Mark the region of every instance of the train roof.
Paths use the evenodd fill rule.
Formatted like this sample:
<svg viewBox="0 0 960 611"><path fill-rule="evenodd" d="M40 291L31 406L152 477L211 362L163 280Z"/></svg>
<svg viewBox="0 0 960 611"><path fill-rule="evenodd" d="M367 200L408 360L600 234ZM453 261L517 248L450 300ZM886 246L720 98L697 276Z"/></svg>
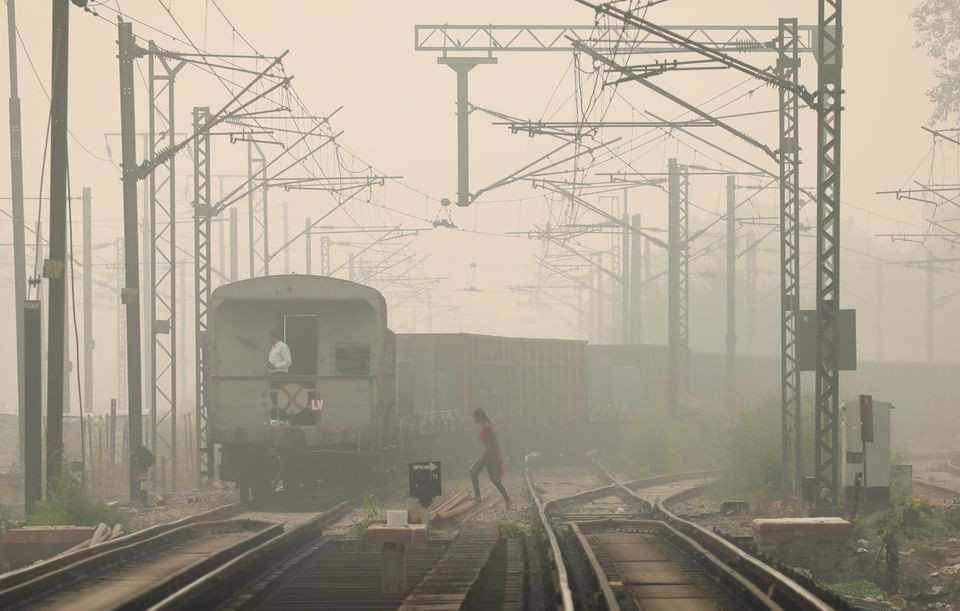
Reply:
<svg viewBox="0 0 960 611"><path fill-rule="evenodd" d="M501 336L471 333L453 332L430 332L426 333L407 333L397 334L397 338L448 340L472 338L513 341L520 342L557 343L580 344L585 345L589 343L585 340L573 339L529 337Z"/></svg>
<svg viewBox="0 0 960 611"><path fill-rule="evenodd" d="M347 300L365 300L379 310L385 310L386 302L382 294L374 288L354 282L337 278L313 275L290 274L286 275L273 275L248 279L222 285L214 290L212 296L214 307L225 301L240 300L258 300L291 299L340 301Z"/></svg>

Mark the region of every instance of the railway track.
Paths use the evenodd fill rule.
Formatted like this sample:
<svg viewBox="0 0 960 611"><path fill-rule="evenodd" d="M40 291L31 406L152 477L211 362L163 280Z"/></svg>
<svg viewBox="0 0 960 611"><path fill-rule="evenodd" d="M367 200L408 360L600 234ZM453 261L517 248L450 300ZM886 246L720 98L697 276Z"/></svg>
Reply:
<svg viewBox="0 0 960 611"><path fill-rule="evenodd" d="M172 522L154 526L96 546L61 555L44 562L0 576L0 608L48 607L66 609L117 608L165 608L167 599L176 600L187 592L197 592L197 583L208 584L210 576L220 576L225 568L283 540L290 540L319 528L341 516L359 500L343 501L339 498L312 498L309 504L323 509L309 511L302 507L280 507L250 508L238 502Z"/></svg>
<svg viewBox="0 0 960 611"><path fill-rule="evenodd" d="M844 603L825 592L811 590L776 568L759 560L726 539L670 512L669 505L702 487L717 472L696 472L618 482L598 463L594 463L608 483L597 488L543 502L528 455L525 470L528 490L534 499L547 547L550 567L554 580L557 606L565 610L580 609L829 609L844 608ZM570 519L568 513L571 505L614 495L641 508L633 515L611 515L589 519Z"/></svg>

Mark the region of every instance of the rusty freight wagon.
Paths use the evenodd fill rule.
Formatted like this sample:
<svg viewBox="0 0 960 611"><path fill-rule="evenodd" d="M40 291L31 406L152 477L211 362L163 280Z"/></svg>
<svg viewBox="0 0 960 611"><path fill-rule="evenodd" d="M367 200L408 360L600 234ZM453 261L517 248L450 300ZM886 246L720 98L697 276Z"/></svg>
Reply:
<svg viewBox="0 0 960 611"><path fill-rule="evenodd" d="M513 456L530 451L548 451L575 447L582 431L579 427L585 421L586 399L585 341L515 338L468 334L398 334L398 408L405 439L422 439L426 443L438 443L444 432L453 440L447 449L459 459L477 451L471 412L478 407L486 409L496 427L504 452Z"/></svg>
<svg viewBox="0 0 960 611"><path fill-rule="evenodd" d="M395 421L395 335L387 328L387 310L384 298L376 289L340 279L302 275L277 275L240 281L219 287L213 292L209 329L204 342L204 368L211 439L221 447L220 480L236 482L243 495L269 496L282 481L285 488L316 485L317 480L339 478L348 483L361 484L385 468L389 452L394 446ZM271 330L278 331L288 346L293 360L287 372L269 372L267 365L271 344L268 335Z"/></svg>

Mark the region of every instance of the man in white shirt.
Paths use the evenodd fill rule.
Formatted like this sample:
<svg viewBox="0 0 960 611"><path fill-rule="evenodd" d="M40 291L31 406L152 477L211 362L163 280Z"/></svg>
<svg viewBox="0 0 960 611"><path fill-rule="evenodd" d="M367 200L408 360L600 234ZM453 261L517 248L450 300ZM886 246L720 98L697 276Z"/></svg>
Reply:
<svg viewBox="0 0 960 611"><path fill-rule="evenodd" d="M291 353L288 345L281 340L280 333L275 330L270 330L269 335L270 343L271 347L268 358L268 371L271 373L287 373L292 363Z"/></svg>
<svg viewBox="0 0 960 611"><path fill-rule="evenodd" d="M271 329L268 335L271 348L269 352L267 364L267 375L282 374L288 373L293 361L289 347L281 338L279 331ZM272 407L270 415L271 424L280 424L281 415L277 405L278 392L285 382L281 375L281 379L269 379L270 397Z"/></svg>

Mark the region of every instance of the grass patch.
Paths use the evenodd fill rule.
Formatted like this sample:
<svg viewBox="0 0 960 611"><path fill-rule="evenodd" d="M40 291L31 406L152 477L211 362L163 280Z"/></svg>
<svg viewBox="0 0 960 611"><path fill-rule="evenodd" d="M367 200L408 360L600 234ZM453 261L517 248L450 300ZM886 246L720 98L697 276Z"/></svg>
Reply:
<svg viewBox="0 0 960 611"><path fill-rule="evenodd" d="M120 524L125 531L129 531L129 523L123 511L116 507L109 506L101 500L83 495L79 481L70 475L65 469L58 489L55 494L37 503L34 513L26 518L25 523L29 525L62 525L95 526L103 522L109 526Z"/></svg>
<svg viewBox="0 0 960 611"><path fill-rule="evenodd" d="M499 520L498 525L502 536L506 538L517 537L523 536L528 530L527 526L521 523L511 520Z"/></svg>
<svg viewBox="0 0 960 611"><path fill-rule="evenodd" d="M832 584L827 584L827 587L836 592L858 598L864 598L885 599L886 593L873 582L866 580L858 580L856 581L841 582Z"/></svg>
<svg viewBox="0 0 960 611"><path fill-rule="evenodd" d="M363 505L361 519L353 525L354 543L354 547L359 550L365 548L366 544L366 535L369 525L381 519L382 508L374 499L373 495L368 495L363 498Z"/></svg>

